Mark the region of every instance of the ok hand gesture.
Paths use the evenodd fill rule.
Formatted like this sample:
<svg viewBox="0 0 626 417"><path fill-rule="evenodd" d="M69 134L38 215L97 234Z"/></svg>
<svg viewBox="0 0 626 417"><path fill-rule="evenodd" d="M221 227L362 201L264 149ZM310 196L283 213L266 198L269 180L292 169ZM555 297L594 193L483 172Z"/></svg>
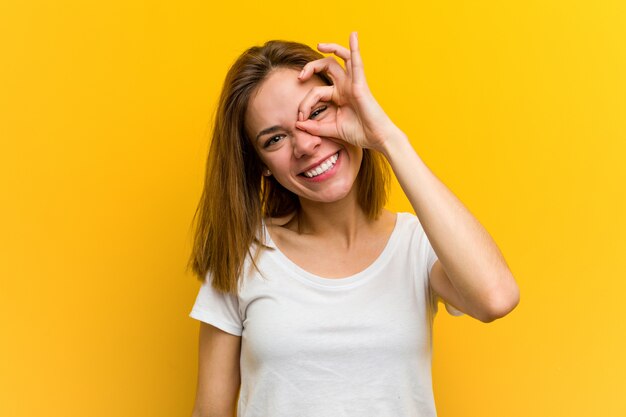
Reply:
<svg viewBox="0 0 626 417"><path fill-rule="evenodd" d="M316 73L324 72L332 81L334 85L314 87L305 97L300 104L298 121L296 127L315 135L340 139L357 146L381 151L386 139L399 130L392 122L372 95L367 84L360 54L356 32L352 32L349 39L350 50L336 44L318 43L318 50L327 53L332 53L343 60L345 64L345 69L331 56L307 63L300 74L299 79L304 82ZM313 107L321 101L334 103L337 108L335 120L307 120Z"/></svg>

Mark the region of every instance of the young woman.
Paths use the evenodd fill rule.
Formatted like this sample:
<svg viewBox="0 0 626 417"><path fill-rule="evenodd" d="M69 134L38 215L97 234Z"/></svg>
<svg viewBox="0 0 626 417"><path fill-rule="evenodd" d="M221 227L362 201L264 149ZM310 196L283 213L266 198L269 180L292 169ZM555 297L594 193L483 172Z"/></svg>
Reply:
<svg viewBox="0 0 626 417"><path fill-rule="evenodd" d="M442 184L417 155L405 134L393 123L373 97L366 82L356 34L350 34L350 49L334 44L318 44L319 51L339 57L345 65L302 44L274 41L247 50L229 70L220 100L207 167L205 188L197 211L195 242L190 264L203 282L190 316L201 321L198 388L193 416L233 416L236 409L238 417L436 416L431 381L432 324L440 298L451 315L466 314L486 323L508 314L519 302L519 289L495 242L461 202ZM417 214L385 211L389 164Z"/></svg>

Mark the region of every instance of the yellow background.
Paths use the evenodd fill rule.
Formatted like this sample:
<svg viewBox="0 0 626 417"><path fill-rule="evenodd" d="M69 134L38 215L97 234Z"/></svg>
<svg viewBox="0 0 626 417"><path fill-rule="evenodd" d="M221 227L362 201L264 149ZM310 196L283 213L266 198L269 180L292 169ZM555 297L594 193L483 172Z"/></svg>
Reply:
<svg viewBox="0 0 626 417"><path fill-rule="evenodd" d="M198 322L187 317L200 284L184 270L191 239L189 225L200 193L211 118L225 72L236 56L249 46L277 37L315 45L316 41L347 42L349 30L357 30L371 88L395 122L407 132L421 157L488 229L502 250L521 288L521 303L509 316L489 324L449 316L441 303L435 324L433 381L439 417L626 416L625 269L626 3L620 0L305 2L283 1L3 1L0 5L0 172L2 200L0 222L0 416L189 416L195 395ZM411 210L397 185L390 206L394 210Z"/></svg>

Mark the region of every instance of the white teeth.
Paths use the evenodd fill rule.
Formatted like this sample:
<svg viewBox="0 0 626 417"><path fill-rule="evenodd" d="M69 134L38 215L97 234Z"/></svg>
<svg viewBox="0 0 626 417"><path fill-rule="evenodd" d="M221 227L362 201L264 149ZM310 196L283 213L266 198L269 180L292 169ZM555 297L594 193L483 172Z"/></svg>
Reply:
<svg viewBox="0 0 626 417"><path fill-rule="evenodd" d="M327 171L334 166L338 158L338 154L334 154L326 160L316 167L310 170L305 172L304 175L310 178L317 176Z"/></svg>

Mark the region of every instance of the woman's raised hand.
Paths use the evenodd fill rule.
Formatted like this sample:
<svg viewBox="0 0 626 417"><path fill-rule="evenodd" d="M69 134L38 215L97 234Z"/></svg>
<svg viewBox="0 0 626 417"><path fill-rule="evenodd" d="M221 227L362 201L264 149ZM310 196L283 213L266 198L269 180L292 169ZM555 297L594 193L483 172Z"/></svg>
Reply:
<svg viewBox="0 0 626 417"><path fill-rule="evenodd" d="M322 136L340 139L360 147L381 150L386 139L398 130L372 95L367 84L360 54L356 32L352 32L350 36L350 51L341 45L322 43L318 44L318 50L325 53L332 53L345 62L345 69L331 56L307 63L298 77L303 81L308 79L315 73L325 73L332 81L334 85L314 87L305 97L300 104L297 127L317 136ZM309 119L310 114L315 105L320 102L333 102L337 107L335 119L325 118L319 121Z"/></svg>

